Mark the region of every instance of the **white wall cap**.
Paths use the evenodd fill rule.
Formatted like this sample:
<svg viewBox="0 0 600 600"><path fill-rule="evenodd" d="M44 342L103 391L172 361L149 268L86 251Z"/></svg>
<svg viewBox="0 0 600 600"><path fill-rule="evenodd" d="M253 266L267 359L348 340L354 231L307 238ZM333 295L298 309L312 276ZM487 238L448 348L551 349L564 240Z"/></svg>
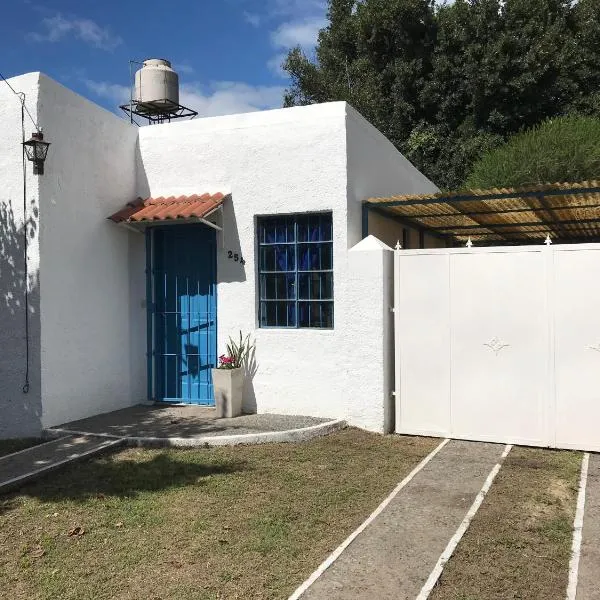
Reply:
<svg viewBox="0 0 600 600"><path fill-rule="evenodd" d="M159 135L170 135L174 132L183 135L188 135L192 132L199 134L217 131L230 131L251 128L267 127L290 123L301 123L311 126L337 118L345 122L347 102L337 101L311 105L290 107L208 117L198 117L192 120L183 120L178 122L164 123L159 126L140 128L140 138L155 137Z"/></svg>
<svg viewBox="0 0 600 600"><path fill-rule="evenodd" d="M362 252L378 250L383 250L392 251L394 250L373 235L369 235L354 246L348 251L353 252Z"/></svg>

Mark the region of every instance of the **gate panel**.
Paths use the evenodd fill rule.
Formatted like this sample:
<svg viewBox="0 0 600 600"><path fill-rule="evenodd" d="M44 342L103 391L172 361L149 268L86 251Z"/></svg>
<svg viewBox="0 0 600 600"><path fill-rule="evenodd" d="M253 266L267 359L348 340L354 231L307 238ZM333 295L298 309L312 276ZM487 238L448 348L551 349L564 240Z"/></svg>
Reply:
<svg viewBox="0 0 600 600"><path fill-rule="evenodd" d="M557 249L554 259L555 269L554 292L556 311L555 315L556 365L556 444L560 447L582 448L600 452L600 248L573 248Z"/></svg>
<svg viewBox="0 0 600 600"><path fill-rule="evenodd" d="M396 415L397 432L456 437L475 440L600 451L600 244L412 250L397 250L395 264Z"/></svg>
<svg viewBox="0 0 600 600"><path fill-rule="evenodd" d="M452 422L451 433L452 437L537 445L546 445L544 407L548 344L544 263L542 251L529 249L522 251L471 252L450 255L451 403Z"/></svg>
<svg viewBox="0 0 600 600"><path fill-rule="evenodd" d="M400 397L412 400L398 404L396 411L396 431L409 434L434 435L445 436L450 434L450 375L449 264L449 257L445 255L402 255L400 269L398 265L398 253L396 253L396 284L400 287L399 304L396 314L396 347L400 357L396 377L400 384Z"/></svg>

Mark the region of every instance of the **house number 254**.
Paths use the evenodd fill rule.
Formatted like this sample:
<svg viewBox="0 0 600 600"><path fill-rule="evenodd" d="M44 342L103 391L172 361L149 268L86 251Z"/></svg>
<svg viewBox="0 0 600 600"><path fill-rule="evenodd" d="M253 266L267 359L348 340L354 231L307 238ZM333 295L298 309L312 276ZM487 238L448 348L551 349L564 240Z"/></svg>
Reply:
<svg viewBox="0 0 600 600"><path fill-rule="evenodd" d="M228 254L228 258L243 265L247 264L246 263L243 257L239 253L235 253L229 249Z"/></svg>

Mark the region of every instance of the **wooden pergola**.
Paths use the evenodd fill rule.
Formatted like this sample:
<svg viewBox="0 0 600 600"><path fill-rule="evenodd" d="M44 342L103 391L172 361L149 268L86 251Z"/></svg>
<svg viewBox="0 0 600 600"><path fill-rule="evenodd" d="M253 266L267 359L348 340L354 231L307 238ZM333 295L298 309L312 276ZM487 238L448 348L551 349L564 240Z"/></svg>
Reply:
<svg viewBox="0 0 600 600"><path fill-rule="evenodd" d="M554 242L587 242L600 241L600 180L575 183L560 183L512 188L496 188L487 190L473 189L454 192L442 192L430 195L402 195L383 198L372 198L363 203L363 234L368 231L368 216L371 211L396 220L404 225L444 239L450 244L462 244L469 240L482 245L522 244L542 241L548 234Z"/></svg>

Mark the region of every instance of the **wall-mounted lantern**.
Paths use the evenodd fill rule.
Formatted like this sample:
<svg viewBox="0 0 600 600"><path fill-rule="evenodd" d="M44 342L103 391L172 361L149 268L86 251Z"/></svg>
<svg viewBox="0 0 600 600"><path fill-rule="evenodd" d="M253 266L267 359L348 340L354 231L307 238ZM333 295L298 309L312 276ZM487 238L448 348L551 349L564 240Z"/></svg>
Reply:
<svg viewBox="0 0 600 600"><path fill-rule="evenodd" d="M23 144L28 160L33 162L33 173L37 175L43 175L44 171L44 162L46 159L50 143L43 141L43 133L39 131L33 133L30 140L23 142Z"/></svg>

